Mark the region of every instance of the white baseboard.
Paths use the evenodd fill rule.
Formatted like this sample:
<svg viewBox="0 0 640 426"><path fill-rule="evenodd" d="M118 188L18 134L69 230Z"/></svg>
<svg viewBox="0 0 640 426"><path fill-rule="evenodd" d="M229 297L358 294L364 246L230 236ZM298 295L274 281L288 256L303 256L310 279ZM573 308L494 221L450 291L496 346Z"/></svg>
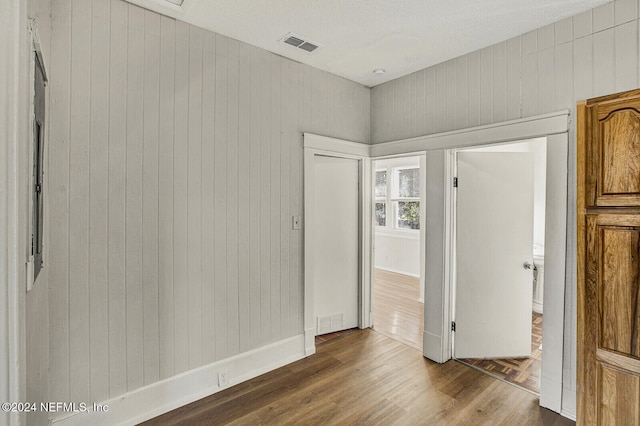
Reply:
<svg viewBox="0 0 640 426"><path fill-rule="evenodd" d="M560 413L562 412L562 400L563 396L562 383L554 378L542 375L540 385L541 389L540 396L540 406L547 408L555 412Z"/></svg>
<svg viewBox="0 0 640 426"><path fill-rule="evenodd" d="M101 403L109 407L108 412L95 412L91 411L76 413L51 420L51 424L63 426L74 425L134 425L218 392L225 388L251 379L305 357L305 336L301 334L290 338L194 369L135 390ZM218 386L218 374L221 370L227 372L229 379L229 385L225 387Z"/></svg>
<svg viewBox="0 0 640 426"><path fill-rule="evenodd" d="M560 414L564 417L569 419L575 422L576 420L576 414L563 410Z"/></svg>
<svg viewBox="0 0 640 426"><path fill-rule="evenodd" d="M576 421L576 411L577 413L576 404L576 391L564 387L563 391L562 408L561 415L574 421Z"/></svg>
<svg viewBox="0 0 640 426"><path fill-rule="evenodd" d="M408 276L418 278L420 278L420 275L418 274L408 272L395 269L382 266L376 266L373 268L390 272Z"/></svg>
<svg viewBox="0 0 640 426"><path fill-rule="evenodd" d="M541 314L543 314L543 304L538 302L534 300L532 306L532 308L533 312Z"/></svg>
<svg viewBox="0 0 640 426"><path fill-rule="evenodd" d="M309 329L305 329L304 335L305 345L305 356L309 356L315 353L316 352L315 341L316 329L314 328L307 328Z"/></svg>
<svg viewBox="0 0 640 426"><path fill-rule="evenodd" d="M443 363L447 361L447 359L443 359L442 348L442 337L423 331L423 352L424 356L433 361L439 363Z"/></svg>

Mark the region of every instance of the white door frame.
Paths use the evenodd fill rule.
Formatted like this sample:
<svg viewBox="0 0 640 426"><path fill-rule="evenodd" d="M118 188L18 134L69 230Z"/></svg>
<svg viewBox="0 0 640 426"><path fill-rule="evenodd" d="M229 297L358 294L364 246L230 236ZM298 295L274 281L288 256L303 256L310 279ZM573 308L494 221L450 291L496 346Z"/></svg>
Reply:
<svg viewBox="0 0 640 426"><path fill-rule="evenodd" d="M359 272L359 328L366 328L370 326L370 285L371 251L371 230L367 224L372 224L371 209L367 208L371 203L371 181L371 163L369 157L369 145L316 135L309 133L304 133L304 219L303 223L304 235L304 319L305 351L306 357L316 352L315 343L316 317L315 306L314 257L315 243L313 233L305 231L315 229L315 213L313 207L315 196L314 156L318 155L357 160L359 165L359 255L360 259Z"/></svg>
<svg viewBox="0 0 640 426"><path fill-rule="evenodd" d="M569 110L495 124L373 145L371 149L371 158L422 151L426 151L427 196L426 217L426 267L425 318L423 344L423 353L428 358L441 363L451 359L451 337L453 261L453 229L452 186L453 174L451 151L459 148L487 145L543 137L547 137L547 172L545 266L545 283L563 283L555 286L548 284L544 295L545 319L543 326L545 357L542 374L540 405L560 413L562 407L565 293L565 288L573 284L567 279L571 276L565 270L567 255L576 252L567 238L568 117Z"/></svg>

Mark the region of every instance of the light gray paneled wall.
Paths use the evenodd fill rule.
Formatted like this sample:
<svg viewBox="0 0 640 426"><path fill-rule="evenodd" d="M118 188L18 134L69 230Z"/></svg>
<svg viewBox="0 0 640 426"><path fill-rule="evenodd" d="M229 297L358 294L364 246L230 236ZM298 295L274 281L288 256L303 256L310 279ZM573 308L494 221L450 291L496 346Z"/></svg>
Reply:
<svg viewBox="0 0 640 426"><path fill-rule="evenodd" d="M575 363L576 340L575 209L576 162L575 105L580 100L616 92L637 88L639 83L639 61L638 0L617 0L594 9L503 42L375 87L371 94L371 132L372 144L493 123L567 109L572 111L569 150L568 243L567 276L567 309L566 314L564 378L565 388L575 393L576 368ZM575 401L567 400L565 408L568 412L575 410Z"/></svg>
<svg viewBox="0 0 640 426"><path fill-rule="evenodd" d="M50 397L62 401L100 401L194 368L302 333L302 231L291 231L291 215L302 215L302 131L306 131L365 143L369 142L370 92L366 87L118 0L60 0L52 3L50 177Z"/></svg>

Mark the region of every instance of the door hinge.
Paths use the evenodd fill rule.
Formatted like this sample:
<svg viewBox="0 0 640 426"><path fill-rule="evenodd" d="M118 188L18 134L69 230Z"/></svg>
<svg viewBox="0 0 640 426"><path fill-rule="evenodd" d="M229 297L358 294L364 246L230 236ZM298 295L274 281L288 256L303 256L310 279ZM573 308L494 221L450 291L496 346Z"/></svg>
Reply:
<svg viewBox="0 0 640 426"><path fill-rule="evenodd" d="M455 321L452 321L451 326L451 330L455 332L456 330L456 325Z"/></svg>
<svg viewBox="0 0 640 426"><path fill-rule="evenodd" d="M456 188L458 187L458 179L459 178L455 177L453 179L453 187Z"/></svg>

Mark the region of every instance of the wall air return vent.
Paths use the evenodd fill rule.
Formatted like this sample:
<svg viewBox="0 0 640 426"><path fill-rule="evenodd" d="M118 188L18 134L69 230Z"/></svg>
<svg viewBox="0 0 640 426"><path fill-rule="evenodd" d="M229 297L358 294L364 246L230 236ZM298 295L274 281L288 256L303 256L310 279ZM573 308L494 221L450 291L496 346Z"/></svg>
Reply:
<svg viewBox="0 0 640 426"><path fill-rule="evenodd" d="M293 33L289 33L279 41L283 43L306 52L311 53L317 50L321 45L317 43L311 41Z"/></svg>

